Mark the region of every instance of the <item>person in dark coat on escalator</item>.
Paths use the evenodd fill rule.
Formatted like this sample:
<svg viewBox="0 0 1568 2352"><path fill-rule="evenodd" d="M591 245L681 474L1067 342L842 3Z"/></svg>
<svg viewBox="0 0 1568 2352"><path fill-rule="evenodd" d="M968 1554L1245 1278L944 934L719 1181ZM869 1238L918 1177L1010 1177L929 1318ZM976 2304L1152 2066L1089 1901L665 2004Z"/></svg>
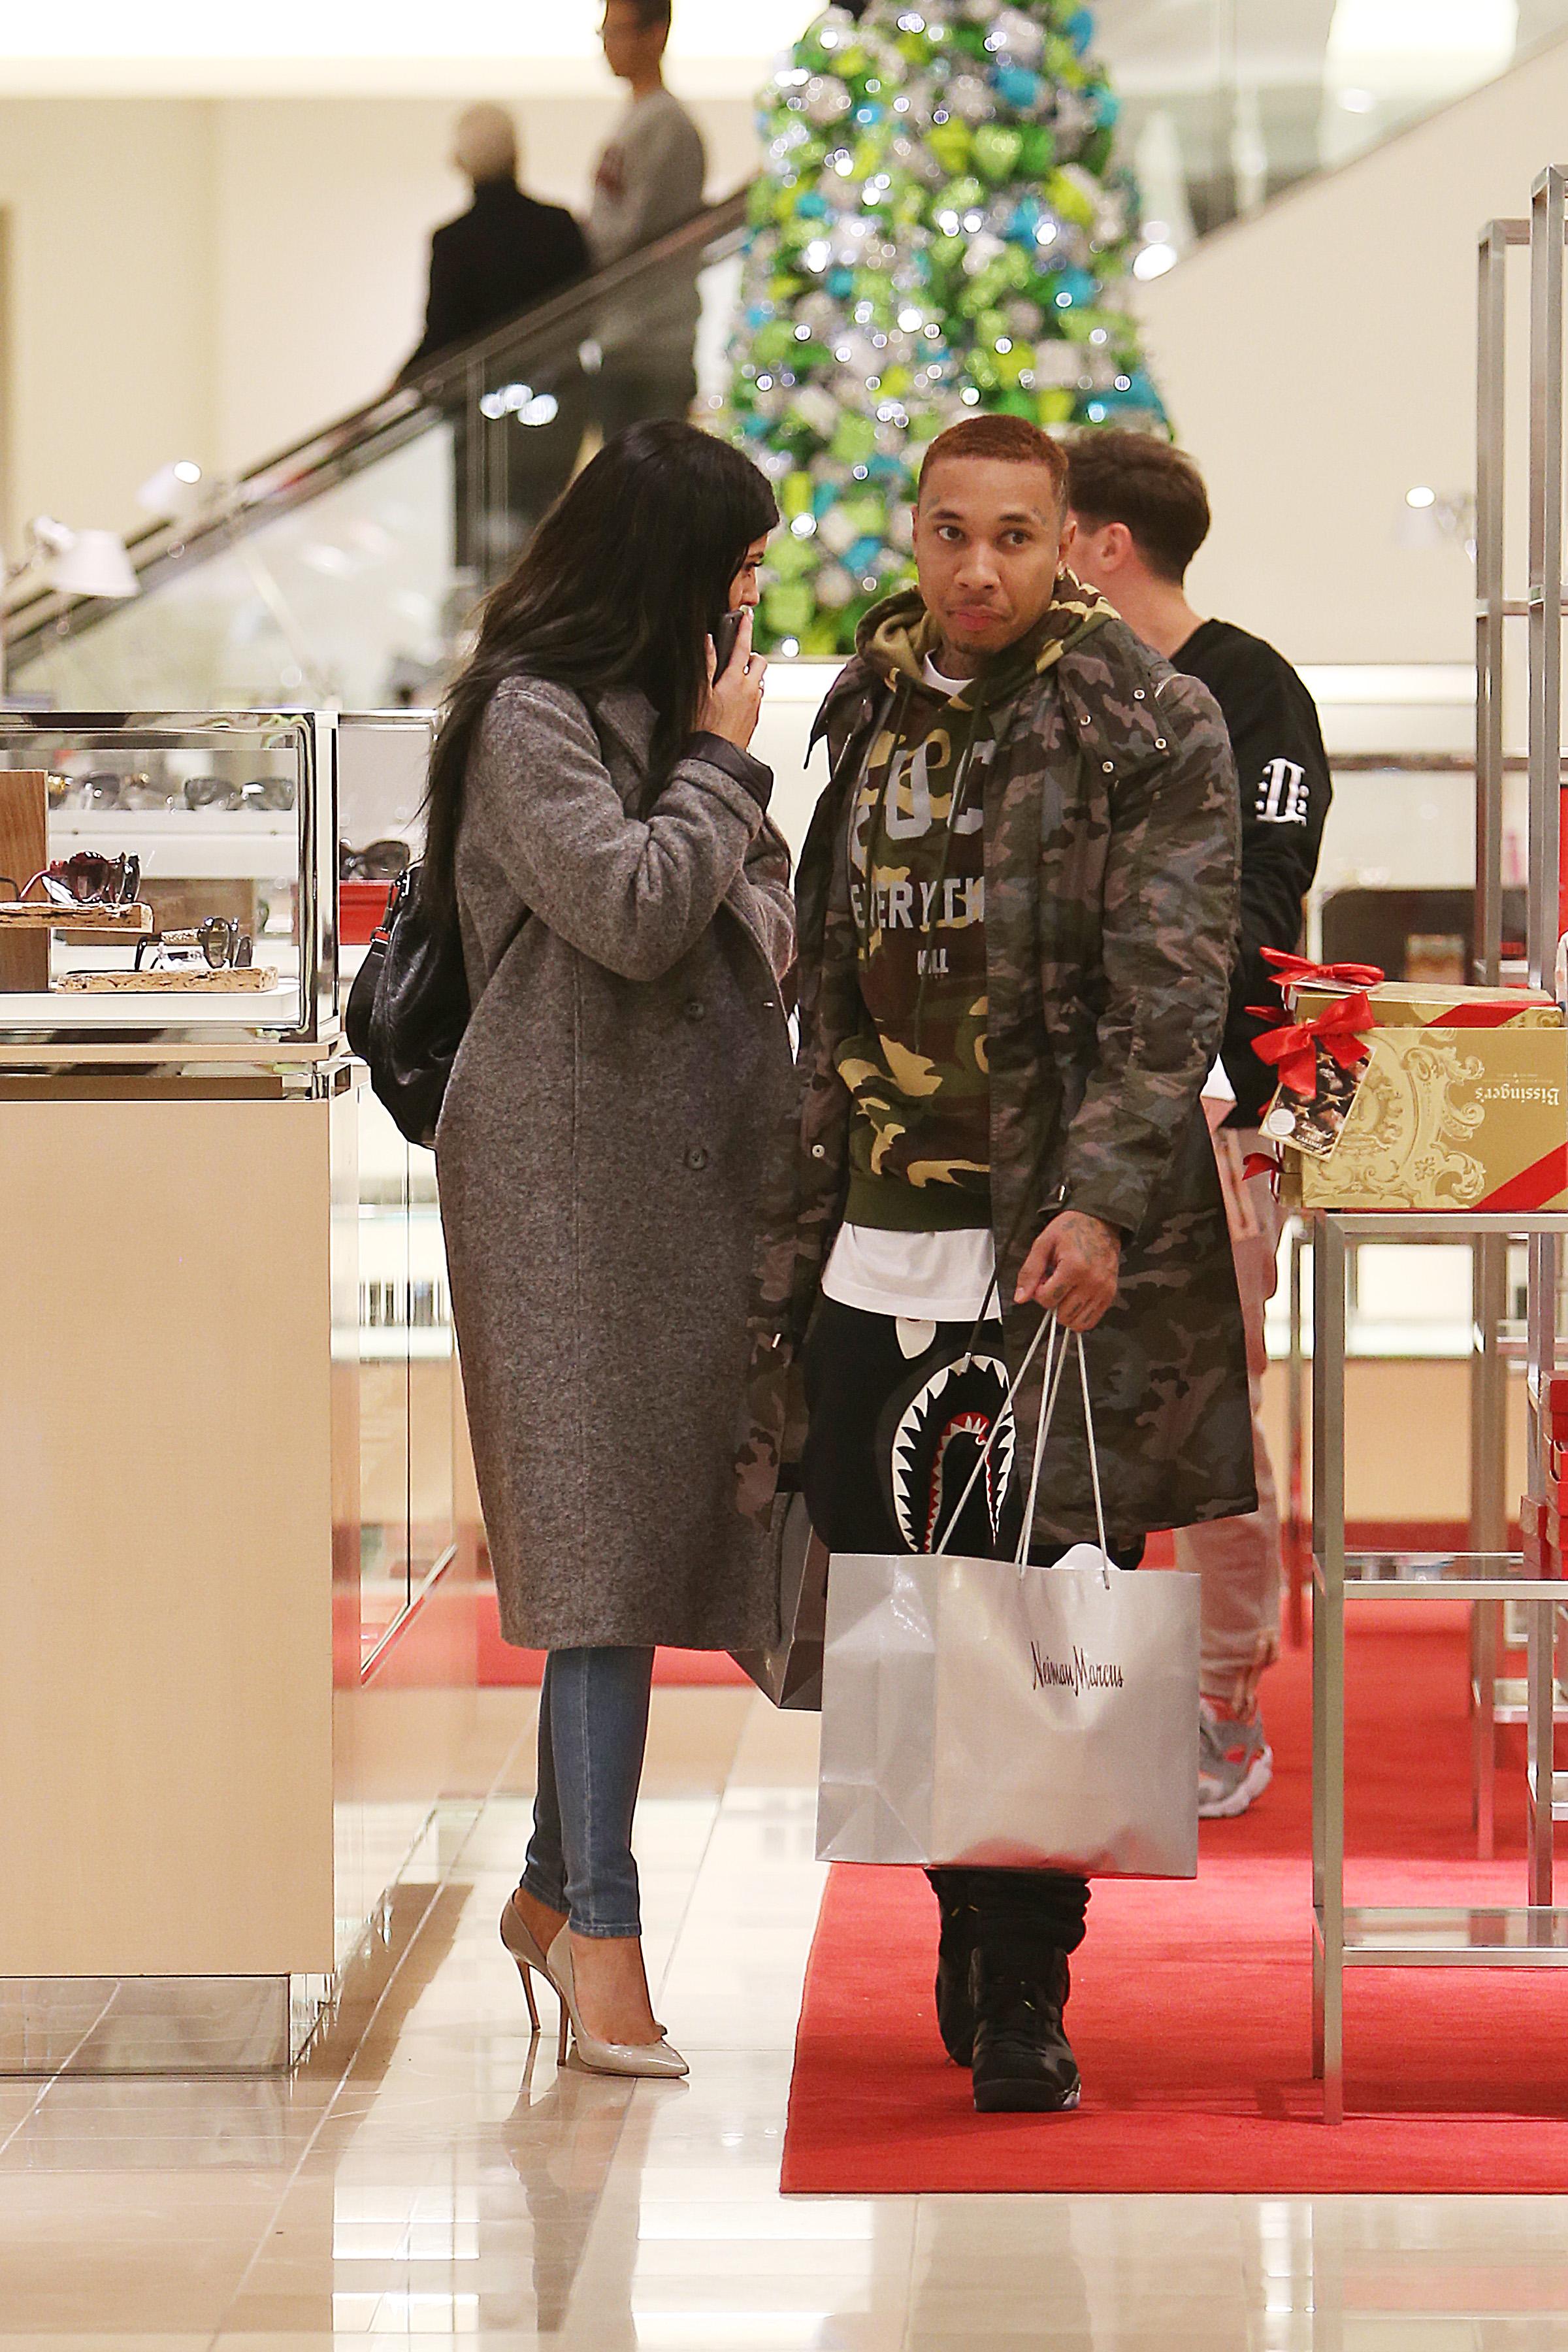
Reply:
<svg viewBox="0 0 1568 2352"><path fill-rule="evenodd" d="M453 161L473 184L469 210L437 228L432 236L426 325L422 341L400 371L399 383L417 382L429 364L448 350L545 301L587 274L592 265L583 231L570 211L528 196L518 184L519 143L513 118L499 106L479 103L465 110L457 124ZM489 573L514 556L528 532L573 476L581 443L586 403L575 357L542 373L531 408L509 411L478 427L492 439L505 436L502 447L486 449L485 489L477 517L470 509L472 420L454 405L454 467L458 564Z"/></svg>

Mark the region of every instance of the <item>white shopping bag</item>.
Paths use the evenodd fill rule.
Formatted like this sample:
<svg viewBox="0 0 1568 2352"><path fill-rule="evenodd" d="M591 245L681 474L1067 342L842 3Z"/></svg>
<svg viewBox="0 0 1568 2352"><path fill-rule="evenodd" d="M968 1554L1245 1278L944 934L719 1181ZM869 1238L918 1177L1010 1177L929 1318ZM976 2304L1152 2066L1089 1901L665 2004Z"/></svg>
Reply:
<svg viewBox="0 0 1568 2352"><path fill-rule="evenodd" d="M1048 1330L1041 1417L1017 1561L932 1555L834 1555L828 1578L817 1853L825 1861L1058 1869L1089 1876L1194 1877L1197 1868L1199 1578L1189 1573L1119 1571L1108 1559L1082 1340L1077 1346L1101 1544L1077 1546L1050 1570L1023 1566L1043 1455L1069 1345L1050 1318L1030 1349L1011 1396Z"/></svg>

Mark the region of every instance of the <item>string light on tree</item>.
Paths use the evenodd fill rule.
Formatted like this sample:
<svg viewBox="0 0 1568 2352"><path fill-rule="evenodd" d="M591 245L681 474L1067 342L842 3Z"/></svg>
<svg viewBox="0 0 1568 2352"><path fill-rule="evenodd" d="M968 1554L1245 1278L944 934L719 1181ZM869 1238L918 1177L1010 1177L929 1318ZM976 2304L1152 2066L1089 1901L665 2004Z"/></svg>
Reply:
<svg viewBox="0 0 1568 2352"><path fill-rule="evenodd" d="M801 38L760 100L765 164L754 189L726 422L775 483L788 530L773 543L760 636L772 647L822 656L850 649L862 614L913 572L909 504L923 446L956 417L982 409L1020 414L1052 429L1110 422L1168 430L1126 299L1141 240L1136 185L1113 158L1117 100L1089 53L1092 17L1068 0L871 0L858 11L831 6Z"/></svg>

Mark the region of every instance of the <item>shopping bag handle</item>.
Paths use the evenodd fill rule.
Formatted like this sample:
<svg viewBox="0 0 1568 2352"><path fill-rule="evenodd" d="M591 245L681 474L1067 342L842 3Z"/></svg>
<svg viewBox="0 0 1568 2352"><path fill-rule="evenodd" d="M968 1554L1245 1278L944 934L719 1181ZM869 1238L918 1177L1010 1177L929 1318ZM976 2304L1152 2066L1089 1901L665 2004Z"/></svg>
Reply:
<svg viewBox="0 0 1568 2352"><path fill-rule="evenodd" d="M934 1539L931 1555L941 1557L993 1453L1005 1413L1012 1409L1042 1342L1047 1342L1040 1418L1037 1429L1031 1479L1016 1562L1021 1572L1027 1568L1027 1551L1047 1437L1052 1422L1068 1353L1069 1337L1076 1339L1089 1447L1091 1483L1100 1549L1107 1564L1104 1580L1109 1587L1109 1549L1082 1335L1064 1332L1054 1311L1046 1313L993 1422L973 1470L943 1530Z"/></svg>
<svg viewBox="0 0 1568 2352"><path fill-rule="evenodd" d="M1092 1495L1100 1550L1105 1562L1104 1581L1110 1587L1110 1553L1105 1523L1098 1456L1082 1332L1062 1332L1054 1312L1046 1318L1062 1342L1059 1350L1055 1350L1055 1339L1047 1346L1047 1363L1029 1489L1015 1561L1021 1571L1027 1567L1027 1553L1047 1439L1053 1419L1070 1342L1076 1345L1084 1412Z"/></svg>

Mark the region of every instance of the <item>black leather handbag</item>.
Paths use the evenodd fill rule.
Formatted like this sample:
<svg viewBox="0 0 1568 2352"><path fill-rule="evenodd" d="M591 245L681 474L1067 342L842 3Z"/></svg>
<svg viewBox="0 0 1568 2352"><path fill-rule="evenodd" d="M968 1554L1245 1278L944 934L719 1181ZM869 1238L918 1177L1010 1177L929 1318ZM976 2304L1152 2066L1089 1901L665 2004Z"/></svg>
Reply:
<svg viewBox="0 0 1568 2352"><path fill-rule="evenodd" d="M384 918L374 932L347 1001L343 1024L352 1050L369 1065L373 1089L409 1143L432 1147L447 1082L472 1010L456 913L437 920L428 918L418 898L422 863L415 863L395 884Z"/></svg>

